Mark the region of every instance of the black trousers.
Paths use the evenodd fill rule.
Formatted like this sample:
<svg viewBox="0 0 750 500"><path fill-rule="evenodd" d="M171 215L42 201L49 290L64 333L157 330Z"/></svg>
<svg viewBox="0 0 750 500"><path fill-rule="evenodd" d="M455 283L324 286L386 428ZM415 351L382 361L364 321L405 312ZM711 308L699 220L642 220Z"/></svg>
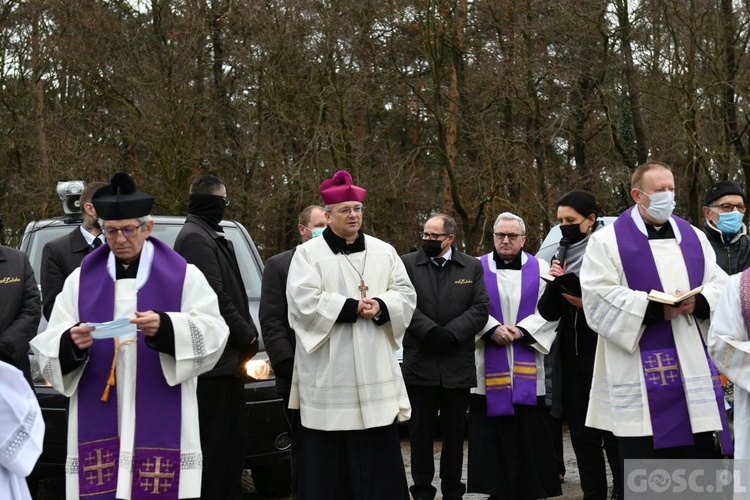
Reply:
<svg viewBox="0 0 750 500"><path fill-rule="evenodd" d="M408 500L408 490L397 425L395 421L392 425L361 430L343 431L322 431L302 427L302 459L299 471L298 500Z"/></svg>
<svg viewBox="0 0 750 500"><path fill-rule="evenodd" d="M411 447L411 468L414 484L410 490L415 499L434 499L437 490L431 484L435 473L433 444L436 434L439 414L442 442L440 466L441 490L445 499L461 499L467 488L461 481L463 465L463 446L465 431L465 422L469 399L470 389L447 389L437 386L417 386L407 385L407 390L412 407L412 415L408 425Z"/></svg>
<svg viewBox="0 0 750 500"><path fill-rule="evenodd" d="M562 387L564 407L564 417L569 427L571 440L579 470L584 500L609 500L609 488L606 474L605 453L613 475L613 486L617 491L622 481L621 471L619 466L617 438L610 432L592 428L585 426L586 415L588 410L591 379L582 367L569 363L563 373L563 382Z"/></svg>
<svg viewBox="0 0 750 500"><path fill-rule="evenodd" d="M716 447L713 432L693 434L694 442L693 446L685 446L661 449L653 449L653 436L637 437L618 437L618 443L621 477L624 477L625 460L632 459L711 459L722 458ZM624 499L624 481L620 481L617 498Z"/></svg>
<svg viewBox="0 0 750 500"><path fill-rule="evenodd" d="M289 409L290 393L282 393L285 414L290 427L291 455L292 492L296 493L298 489L299 479L299 471L301 466L302 452L302 429L300 411L296 409Z"/></svg>
<svg viewBox="0 0 750 500"><path fill-rule="evenodd" d="M470 399L469 414L468 492L490 494L492 500L527 500L554 497L562 494L555 455L552 434L548 425L548 413L544 405L543 396L537 397L537 406L514 405L514 415L488 417L486 399L483 395L473 394Z"/></svg>
<svg viewBox="0 0 750 500"><path fill-rule="evenodd" d="M566 473L566 469L564 461L563 432L563 422L562 420L551 415L547 409L546 417L553 440L555 457L557 465L558 474L563 480Z"/></svg>
<svg viewBox="0 0 750 500"><path fill-rule="evenodd" d="M198 379L197 391L201 445L203 457L201 500L242 500L241 479L244 468L247 438L247 412L244 400L244 384L242 380L231 376L225 377L206 377Z"/></svg>

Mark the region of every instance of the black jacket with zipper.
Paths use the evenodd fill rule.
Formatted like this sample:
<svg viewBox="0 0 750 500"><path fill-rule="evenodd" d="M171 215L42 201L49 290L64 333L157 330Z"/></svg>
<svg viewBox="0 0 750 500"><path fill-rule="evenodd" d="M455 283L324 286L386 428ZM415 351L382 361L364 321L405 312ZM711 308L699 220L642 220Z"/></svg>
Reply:
<svg viewBox="0 0 750 500"><path fill-rule="evenodd" d="M422 250L402 256L403 262L417 293L417 307L402 342L404 350L402 370L405 384L417 386L440 386L444 388L470 388L476 386L476 372L474 355L475 335L485 327L488 318L489 300L483 279L484 271L478 259L459 252L453 246L451 259L442 269L438 268ZM436 350L434 337L438 335L450 335L450 342Z"/></svg>
<svg viewBox="0 0 750 500"><path fill-rule="evenodd" d="M703 225L703 230L707 237L716 255L717 264L729 275L741 272L750 266L750 235L747 235L745 227L727 243L724 238L720 230L712 223L705 221Z"/></svg>

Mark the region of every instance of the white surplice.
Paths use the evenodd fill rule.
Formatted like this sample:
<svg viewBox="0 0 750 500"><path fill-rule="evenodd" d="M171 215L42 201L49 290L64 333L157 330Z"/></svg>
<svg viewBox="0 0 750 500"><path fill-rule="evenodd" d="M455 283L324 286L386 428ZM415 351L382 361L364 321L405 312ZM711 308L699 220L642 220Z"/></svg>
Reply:
<svg viewBox="0 0 750 500"><path fill-rule="evenodd" d="M735 459L750 459L750 342L742 314L740 287L741 274L735 274L730 277L714 314L708 336L708 348L718 370L734 383L734 421Z"/></svg>
<svg viewBox="0 0 750 500"><path fill-rule="evenodd" d="M487 324L476 337L475 358L477 374L477 386L471 390L472 393L486 395L485 366L485 342L481 337L485 332L502 324L512 326L523 327L536 341L530 345L535 351L536 370L537 376L537 396L545 396L545 382L544 355L548 354L552 344L555 340L558 321L549 322L542 317L535 308L534 313L519 321L517 319L521 299L522 285L521 280L522 270L498 269L491 253L488 260L490 270L496 275L504 323L490 314ZM538 258L540 274L547 274L550 268L549 263ZM513 350L510 345L507 350L509 366L513 367ZM539 277L540 284L537 300L544 292L546 282ZM527 254L521 254L521 267L527 264L528 258ZM514 373L511 367L511 378Z"/></svg>
<svg viewBox="0 0 750 500"><path fill-rule="evenodd" d="M20 370L7 363L0 362L0 498L8 500L30 500L31 496L25 479L31 472L42 451L45 427L41 411L34 392Z"/></svg>
<svg viewBox="0 0 750 500"><path fill-rule="evenodd" d="M181 385L181 422L153 422L154 426L181 425L181 464L179 490L179 498L200 497L202 457L200 443L196 390L197 376L210 370L220 357L228 338L228 328L220 314L217 296L202 274L194 265L188 264L182 291L181 312L167 312L172 322L175 339L175 356L159 353L163 373L168 385ZM66 471L66 498L78 498L78 386L85 364L63 376L59 359L60 341L63 333L79 322L78 302L80 266L67 279L61 293L58 297L47 330L32 340L31 347L35 354L44 378L58 391L71 398L69 414ZM133 334L119 337L121 345L118 351L116 378L120 448L117 498L127 499L131 498L133 454L135 437L135 396L137 373L137 345L124 343L135 338ZM145 284L153 258L153 245L147 240L142 251L136 279L115 280L114 318L135 318L138 290ZM114 254L110 253L107 272L101 279L114 279ZM113 342L112 338L94 342ZM102 380L103 390L107 380ZM138 425L150 425L140 421Z"/></svg>
<svg viewBox="0 0 750 500"><path fill-rule="evenodd" d="M591 235L580 273L584 310L589 326L599 334L589 406L586 421L587 426L611 431L617 436L626 437L649 436L653 435L639 347L639 342L644 329L643 321L648 303L647 292L633 290L628 287L618 249L614 225L609 225L595 232ZM693 433L721 430L722 426L703 343L710 321L680 315L671 322L683 380ZM665 293L691 290L686 265L679 244L682 238L675 223L671 222L676 238L648 240ZM714 251L702 231L691 226L699 239L705 261L702 293L713 312L724 287L727 276L716 263ZM646 234L645 226L637 209L632 209L621 216L632 216L642 233Z"/></svg>
<svg viewBox="0 0 750 500"><path fill-rule="evenodd" d="M411 410L400 368L395 356L416 307L416 293L402 262L392 245L364 234L366 251L346 255L333 253L324 237L313 239L297 248L288 273L287 292L289 322L297 337L295 364L290 399L290 408L300 408L303 427L320 430L359 430L390 425L396 419L405 420L410 417ZM386 304L391 321L379 327L373 320L359 317L355 323L336 323L347 298L360 299L360 275L362 268L368 298L378 298Z"/></svg>

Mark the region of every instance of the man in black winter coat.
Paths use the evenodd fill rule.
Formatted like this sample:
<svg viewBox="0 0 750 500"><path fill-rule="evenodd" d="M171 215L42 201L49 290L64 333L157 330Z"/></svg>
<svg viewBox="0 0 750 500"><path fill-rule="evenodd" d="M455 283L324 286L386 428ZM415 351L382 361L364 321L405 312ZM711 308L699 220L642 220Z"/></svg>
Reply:
<svg viewBox="0 0 750 500"><path fill-rule="evenodd" d="M409 428L413 485L409 490L415 499L434 499L437 490L431 484L434 474L433 444L439 414L443 441L440 472L442 493L444 499L461 499L467 487L461 482L465 417L471 388L477 385L474 356L475 336L487 324L489 301L483 279L483 269L478 259L459 252L453 246L457 227L454 219L445 214L433 214L426 223L421 234L422 244L421 250L402 256L403 262L417 293L417 308L404 337L403 374L412 407L412 413Z"/></svg>
<svg viewBox="0 0 750 500"><path fill-rule="evenodd" d="M201 499L242 499L241 478L244 467L247 436L247 415L244 399L244 383L242 375L245 363L257 352L257 331L249 312L247 295L232 243L226 238L220 225L228 201L226 187L220 179L211 175L200 175L191 183L189 209L186 221L175 242L174 249L203 272L208 282L218 296L220 312L229 327L229 339L224 352L213 369L199 377L197 390L203 463Z"/></svg>
<svg viewBox="0 0 750 500"><path fill-rule="evenodd" d="M0 299L2 303L0 310L0 360L12 365L22 371L29 384L32 384L28 357L29 341L36 335L41 315L41 308L39 292L31 265L27 256L20 251L0 245ZM4 225L0 218L0 233Z"/></svg>
<svg viewBox="0 0 750 500"><path fill-rule="evenodd" d="M300 456L300 440L299 433L301 426L299 410L292 410L288 408L292 376L293 372L296 341L295 334L288 321L288 304L286 298L286 289L288 272L296 247L274 256L266 261L264 270L259 308L259 318L266 349L275 374L277 393L284 399L284 406L291 429L292 453L292 479L293 491L296 491ZM320 235L327 225L324 209L316 204L307 207L300 213L298 221L298 231L301 244Z"/></svg>
<svg viewBox="0 0 750 500"><path fill-rule="evenodd" d="M82 224L74 229L68 234L50 241L44 246L41 263L40 280L43 302L42 306L44 317L49 320L57 296L62 290L66 278L79 266L86 255L105 242L99 224L96 212L92 202L93 194L99 189L108 184L103 182L93 182L86 184L79 199L82 218Z"/></svg>

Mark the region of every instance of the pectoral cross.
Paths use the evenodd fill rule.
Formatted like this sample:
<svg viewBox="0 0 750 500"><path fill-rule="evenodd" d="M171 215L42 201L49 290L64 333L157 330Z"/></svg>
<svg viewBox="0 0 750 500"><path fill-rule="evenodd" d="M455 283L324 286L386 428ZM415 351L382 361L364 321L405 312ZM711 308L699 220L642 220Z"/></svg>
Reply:
<svg viewBox="0 0 750 500"><path fill-rule="evenodd" d="M366 292L370 289L366 285L363 278L360 280L360 284L358 287L361 293L361 298L363 299L367 298Z"/></svg>

